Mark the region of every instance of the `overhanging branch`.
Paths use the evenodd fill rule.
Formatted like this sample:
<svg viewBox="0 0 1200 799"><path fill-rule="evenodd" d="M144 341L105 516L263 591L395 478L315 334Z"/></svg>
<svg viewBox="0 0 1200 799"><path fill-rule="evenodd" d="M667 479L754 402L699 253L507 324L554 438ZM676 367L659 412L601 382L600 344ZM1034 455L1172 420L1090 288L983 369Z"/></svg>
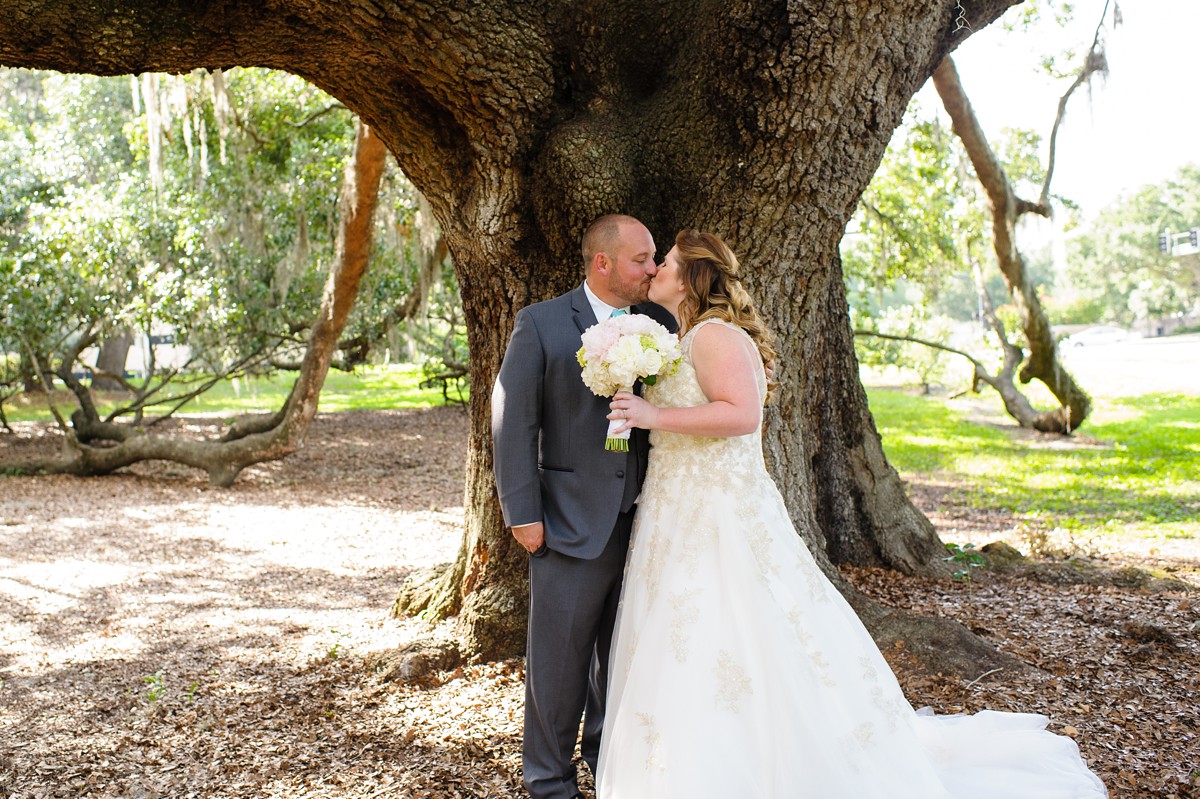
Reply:
<svg viewBox="0 0 1200 799"><path fill-rule="evenodd" d="M1088 81L1095 74L1107 74L1107 62L1101 44L1101 35L1111 0L1106 1L1090 47L1084 62L1072 84L1059 100L1055 119L1049 141L1048 163L1038 203L1034 206L1049 209L1050 187L1056 164L1057 144L1058 133L1065 116L1068 102L1075 90Z"/></svg>
<svg viewBox="0 0 1200 799"><path fill-rule="evenodd" d="M958 355L970 361L979 370L984 369L982 363L976 358L967 352L935 342L912 336L905 336L890 334L864 329L854 329L854 335L861 337L871 337L894 341L919 344L923 346Z"/></svg>

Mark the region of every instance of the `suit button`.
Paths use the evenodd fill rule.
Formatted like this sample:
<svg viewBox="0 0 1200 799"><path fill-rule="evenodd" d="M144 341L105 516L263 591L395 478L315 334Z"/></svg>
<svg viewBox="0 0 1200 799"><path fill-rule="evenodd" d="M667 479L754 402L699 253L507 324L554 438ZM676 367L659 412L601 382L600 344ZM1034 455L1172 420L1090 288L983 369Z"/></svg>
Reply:
<svg viewBox="0 0 1200 799"><path fill-rule="evenodd" d="M616 477L619 478L624 478L625 474L624 470L618 470L616 473Z"/></svg>

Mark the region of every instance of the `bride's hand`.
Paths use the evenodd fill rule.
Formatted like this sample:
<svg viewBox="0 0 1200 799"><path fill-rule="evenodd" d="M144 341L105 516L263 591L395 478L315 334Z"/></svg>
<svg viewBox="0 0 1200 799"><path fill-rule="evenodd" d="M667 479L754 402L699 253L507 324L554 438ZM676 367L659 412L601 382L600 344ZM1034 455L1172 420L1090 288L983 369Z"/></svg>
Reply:
<svg viewBox="0 0 1200 799"><path fill-rule="evenodd" d="M621 432L632 428L653 429L658 415L658 409L647 401L627 391L621 391L616 394L610 404L610 412L607 417L610 420L623 420L623 424L612 432Z"/></svg>

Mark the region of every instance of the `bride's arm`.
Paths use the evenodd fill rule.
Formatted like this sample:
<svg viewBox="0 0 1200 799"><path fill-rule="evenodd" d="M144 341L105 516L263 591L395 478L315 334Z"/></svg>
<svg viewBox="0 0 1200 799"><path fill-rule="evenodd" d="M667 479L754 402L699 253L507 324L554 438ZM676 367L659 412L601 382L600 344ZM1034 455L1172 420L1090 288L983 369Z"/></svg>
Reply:
<svg viewBox="0 0 1200 799"><path fill-rule="evenodd" d="M618 429L637 427L701 436L728 437L748 434L757 429L761 420L762 402L757 383L758 353L742 333L724 325L709 324L696 331L692 343L692 362L700 387L709 400L707 404L684 408L657 408L641 398L627 392L618 393L611 404L610 419L626 419L627 423Z"/></svg>

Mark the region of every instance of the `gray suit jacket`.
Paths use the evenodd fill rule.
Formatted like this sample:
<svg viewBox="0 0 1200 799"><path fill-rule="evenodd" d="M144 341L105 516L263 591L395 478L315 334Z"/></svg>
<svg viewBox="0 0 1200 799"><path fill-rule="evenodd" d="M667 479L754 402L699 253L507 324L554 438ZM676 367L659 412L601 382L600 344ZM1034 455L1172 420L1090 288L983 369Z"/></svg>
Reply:
<svg viewBox="0 0 1200 799"><path fill-rule="evenodd" d="M633 430L628 454L604 450L609 399L595 396L583 382L576 354L581 345L581 333L596 322L582 285L562 296L520 310L492 395L492 424L495 477L505 523L510 526L544 521L547 546L558 553L591 560L603 551L620 511L629 509L644 477L648 448L647 431ZM675 329L673 317L659 306L648 304L634 308Z"/></svg>

